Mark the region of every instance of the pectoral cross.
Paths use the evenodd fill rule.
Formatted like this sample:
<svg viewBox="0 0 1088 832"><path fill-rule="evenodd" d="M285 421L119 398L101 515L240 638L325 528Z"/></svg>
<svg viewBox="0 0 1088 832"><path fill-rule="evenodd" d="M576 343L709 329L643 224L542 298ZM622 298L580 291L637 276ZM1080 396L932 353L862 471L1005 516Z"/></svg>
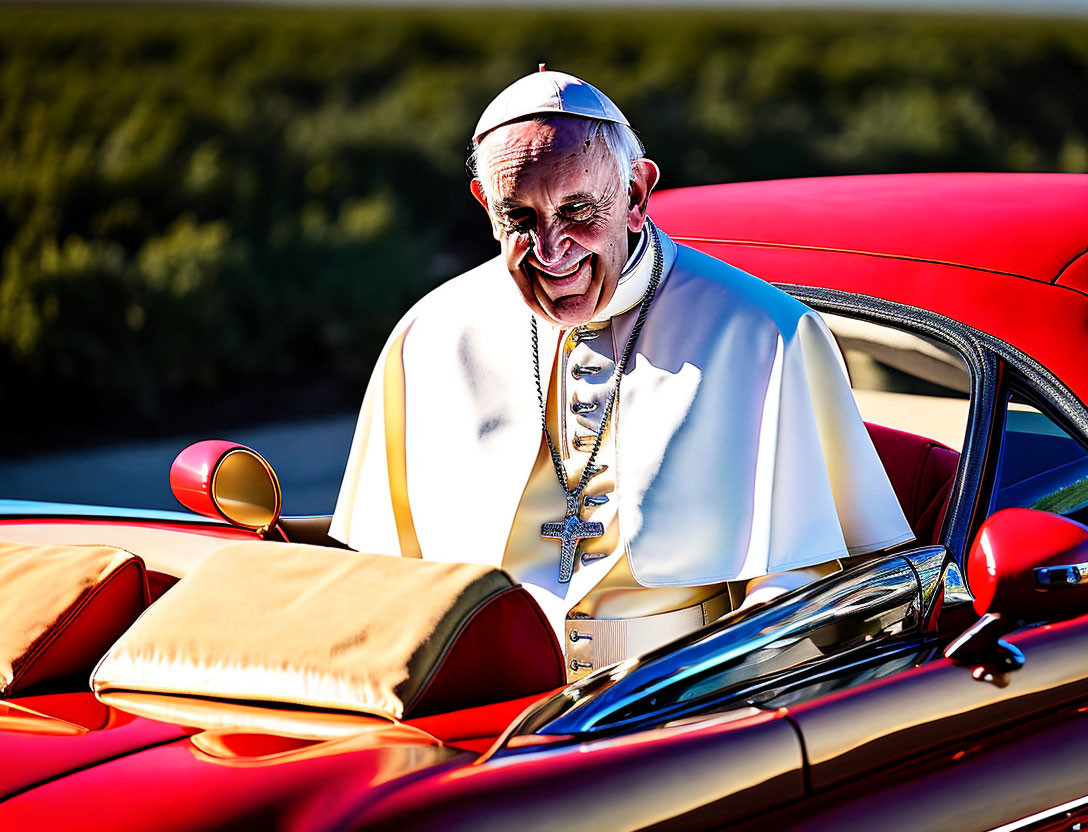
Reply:
<svg viewBox="0 0 1088 832"><path fill-rule="evenodd" d="M544 523L541 527L541 537L561 540L561 547L559 569L559 583L568 583L571 579L576 548L580 540L601 537L604 533L603 523L582 521L578 516L578 494L567 494L567 513L564 521Z"/></svg>

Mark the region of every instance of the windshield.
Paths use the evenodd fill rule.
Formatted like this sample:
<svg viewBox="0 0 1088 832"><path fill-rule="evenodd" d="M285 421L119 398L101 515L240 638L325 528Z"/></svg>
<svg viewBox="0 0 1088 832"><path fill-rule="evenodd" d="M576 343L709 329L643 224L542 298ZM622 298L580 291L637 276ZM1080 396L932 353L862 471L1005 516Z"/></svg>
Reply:
<svg viewBox="0 0 1088 832"><path fill-rule="evenodd" d="M902 555L891 555L831 576L760 607L737 611L686 637L643 656L605 668L566 689L523 723L518 733L578 735L644 727L745 702L772 683L779 684L782 674L795 669L807 673L816 665L846 656L864 645L870 655L874 648L906 634L920 634L925 609L946 558L941 547L929 547Z"/></svg>

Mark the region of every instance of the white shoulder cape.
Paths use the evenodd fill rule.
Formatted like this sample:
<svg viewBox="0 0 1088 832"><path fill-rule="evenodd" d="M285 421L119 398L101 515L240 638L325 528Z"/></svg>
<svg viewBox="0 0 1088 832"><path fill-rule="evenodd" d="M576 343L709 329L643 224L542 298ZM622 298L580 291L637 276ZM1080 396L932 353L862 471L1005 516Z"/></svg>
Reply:
<svg viewBox="0 0 1088 832"><path fill-rule="evenodd" d="M805 305L759 279L663 237L666 272L628 365L614 417L619 524L635 579L647 587L694 586L755 577L892 546L913 537L851 396L840 354L822 319ZM366 392L330 534L357 550L500 565L514 515L537 454L541 435L529 337L529 314L500 258L496 258L434 290L409 311L391 335ZM613 318L617 343L626 343L638 308ZM551 359L541 351L542 377L549 378Z"/></svg>

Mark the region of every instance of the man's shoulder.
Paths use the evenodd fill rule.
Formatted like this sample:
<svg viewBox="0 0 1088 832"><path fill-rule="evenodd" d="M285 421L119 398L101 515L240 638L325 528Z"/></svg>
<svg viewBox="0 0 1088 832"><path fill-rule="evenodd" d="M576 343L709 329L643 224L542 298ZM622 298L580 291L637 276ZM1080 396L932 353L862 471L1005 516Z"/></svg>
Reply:
<svg viewBox="0 0 1088 832"><path fill-rule="evenodd" d="M495 257L461 274L451 278L430 291L419 300L408 313L410 317L417 318L434 314L447 316L451 313L478 315L491 313L494 307L508 305L510 300L515 297L509 284L510 278L501 257Z"/></svg>
<svg viewBox="0 0 1088 832"><path fill-rule="evenodd" d="M422 310L441 309L450 303L480 303L481 296L494 300L506 300L510 290L505 284L511 281L502 257L494 257L464 272L433 288L416 303L416 308Z"/></svg>
<svg viewBox="0 0 1088 832"><path fill-rule="evenodd" d="M763 279L728 263L687 246L677 245L677 258L669 281L675 289L696 296L700 307L710 311L720 306L729 310L731 314L755 314L772 319L780 326L787 325L812 312L810 307Z"/></svg>
<svg viewBox="0 0 1088 832"><path fill-rule="evenodd" d="M430 348L455 344L460 351L485 342L494 348L494 342L508 336L511 327L519 326L518 333L525 329L529 315L501 257L496 257L444 282L420 299L403 317L394 331L393 336L403 333L408 343L423 344Z"/></svg>

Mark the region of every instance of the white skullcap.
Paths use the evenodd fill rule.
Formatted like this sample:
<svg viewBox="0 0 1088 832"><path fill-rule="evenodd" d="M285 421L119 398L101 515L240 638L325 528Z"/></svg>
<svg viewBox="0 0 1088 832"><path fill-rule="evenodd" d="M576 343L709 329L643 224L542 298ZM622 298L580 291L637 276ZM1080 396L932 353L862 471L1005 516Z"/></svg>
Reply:
<svg viewBox="0 0 1088 832"><path fill-rule="evenodd" d="M519 79L502 91L487 107L478 121L472 139L477 142L487 133L502 125L536 115L561 114L618 123L629 126L629 122L616 105L596 87L574 76L561 72L547 70L542 63L539 71Z"/></svg>

